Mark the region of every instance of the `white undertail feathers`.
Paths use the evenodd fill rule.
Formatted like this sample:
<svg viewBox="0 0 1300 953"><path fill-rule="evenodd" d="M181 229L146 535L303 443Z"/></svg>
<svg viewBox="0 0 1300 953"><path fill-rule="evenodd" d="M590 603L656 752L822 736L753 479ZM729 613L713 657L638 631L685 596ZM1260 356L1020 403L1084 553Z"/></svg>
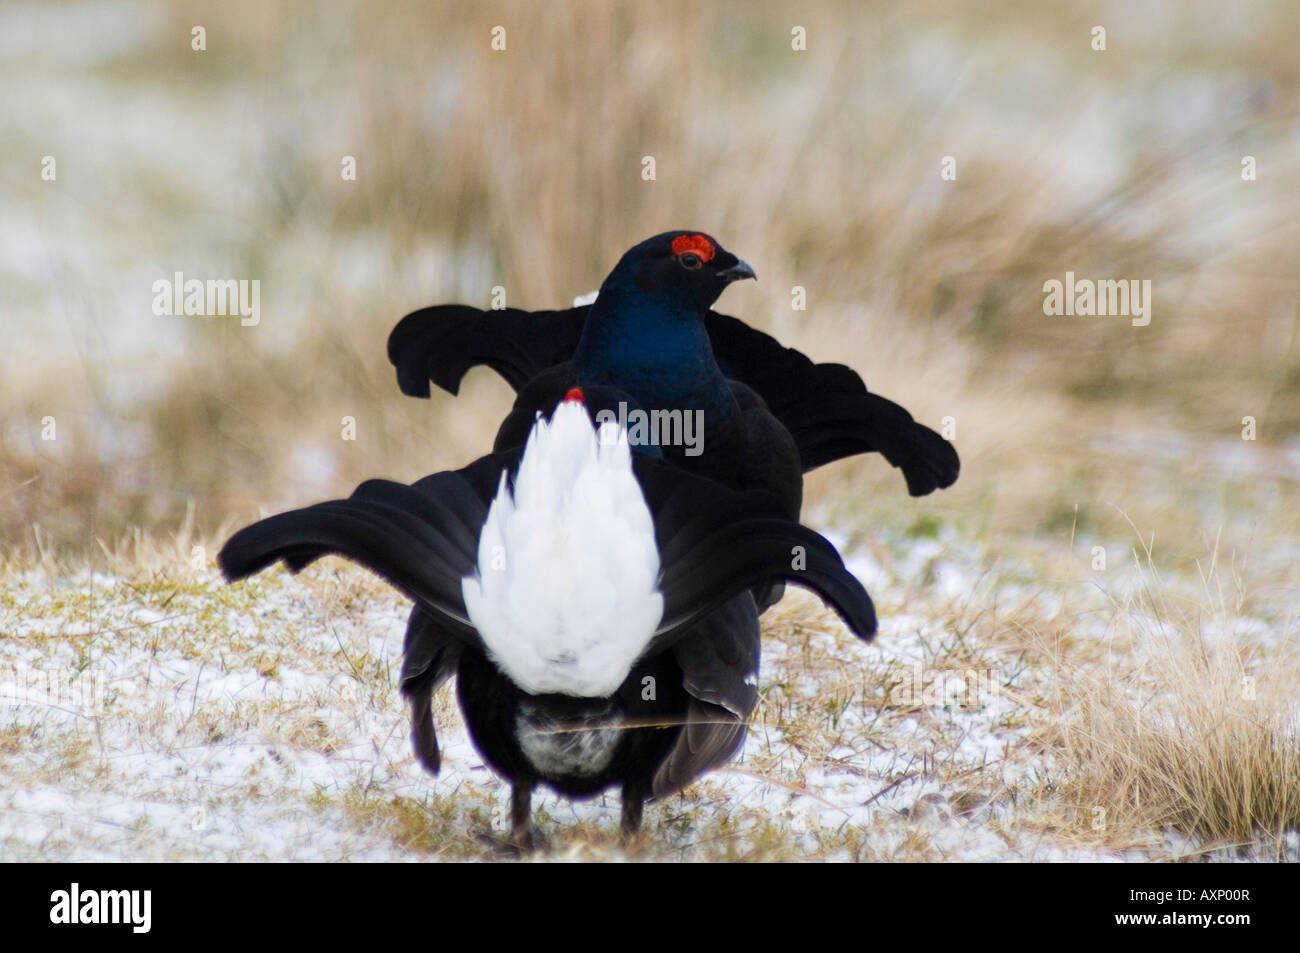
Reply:
<svg viewBox="0 0 1300 953"><path fill-rule="evenodd" d="M652 517L633 471L626 432L607 422L598 436L581 402L565 400L548 423L539 417L529 437L511 492L504 474L479 538L477 574L461 580L467 612L496 664L521 688L532 694L557 693L582 697L607 697L620 686L652 637L662 619L663 599L656 586L660 567Z"/></svg>

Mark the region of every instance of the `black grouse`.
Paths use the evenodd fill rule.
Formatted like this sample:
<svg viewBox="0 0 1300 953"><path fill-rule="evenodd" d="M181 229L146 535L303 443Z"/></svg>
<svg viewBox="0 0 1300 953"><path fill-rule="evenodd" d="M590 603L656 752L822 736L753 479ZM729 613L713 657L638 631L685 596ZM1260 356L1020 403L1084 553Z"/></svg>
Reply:
<svg viewBox="0 0 1300 953"><path fill-rule="evenodd" d="M704 233L686 230L660 234L629 249L604 281L593 304L555 311L481 310L462 305L433 306L406 315L389 336L388 353L404 394L428 398L430 381L454 395L468 369L483 363L497 371L518 394L515 409L500 428L495 446L499 450L520 444L537 412L549 412L570 387L609 383L626 391L649 411L703 411L703 455L689 456L678 446L665 446L664 453L682 465L738 488L763 487L780 497L798 517L802 473L852 454L878 451L903 472L910 493L916 497L951 485L959 474L959 458L951 443L918 422L902 407L868 391L858 374L842 364L818 364L736 319L710 309L730 282L755 276L751 268Z"/></svg>
<svg viewBox="0 0 1300 953"><path fill-rule="evenodd" d="M625 429L612 422L595 429L591 418L629 399L625 392L599 385L568 394L549 420L537 419L525 447L489 454L461 470L434 474L410 486L381 480L364 482L351 497L269 517L234 534L218 557L227 579L244 578L282 559L294 572L329 553L348 557L380 575L416 602L408 634L401 682L412 701L413 738L421 761L436 774L441 762L429 704L435 687L452 674L472 740L489 765L512 784L512 822L517 839L528 842L531 792L539 782L572 797L592 796L614 785L622 788L624 833L639 829L643 800L671 793L736 755L756 700L760 642L756 604L749 590L782 579L816 590L863 640L875 634L876 618L868 595L826 539L791 520L782 503L761 490L738 491L669 463L654 446L630 450Z"/></svg>

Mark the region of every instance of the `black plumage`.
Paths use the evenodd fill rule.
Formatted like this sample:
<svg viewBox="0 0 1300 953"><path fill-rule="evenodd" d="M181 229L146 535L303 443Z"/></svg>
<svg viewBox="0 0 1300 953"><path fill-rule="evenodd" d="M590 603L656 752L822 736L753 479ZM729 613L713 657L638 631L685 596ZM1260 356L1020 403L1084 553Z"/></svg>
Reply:
<svg viewBox="0 0 1300 953"><path fill-rule="evenodd" d="M915 420L902 406L869 391L857 373L843 364L816 362L739 320L710 309L711 300L697 307L712 355L725 378L748 389L736 398L752 407L761 402L792 436L803 473L854 454L878 452L903 472L910 494L916 497L953 484L961 467L953 444ZM404 394L428 398L431 382L454 396L468 370L480 364L492 368L521 396L517 406L527 427L534 410L552 408L570 386L594 383L580 378L572 363L593 310L602 307L599 297L595 305L535 312L512 309L486 311L463 305L440 305L421 309L404 317L390 334L387 351ZM652 343L662 319L655 309L635 301L618 306L644 325ZM645 406L662 403L629 382L626 361L613 360L610 381L636 395ZM690 368L680 354L669 354L675 379L688 379ZM519 439L519 422L508 420L497 447ZM629 252L669 241L681 231L653 238ZM602 286L602 298L618 289ZM638 353L654 352L652 344L640 348Z"/></svg>
<svg viewBox="0 0 1300 953"><path fill-rule="evenodd" d="M363 482L349 499L326 502L261 520L230 537L218 559L228 580L246 577L282 559L295 572L323 555L342 555L377 573L415 601L406 636L402 688L411 701L412 737L418 758L436 774L441 760L431 713L432 691L453 673L471 737L487 762L513 784L516 832L526 836L528 795L539 782L574 797L590 796L615 785L623 790L625 831L637 829L644 799L673 792L733 756L743 742L746 722L755 705L759 647L758 610L750 591L772 580L787 580L814 590L834 606L857 636L871 638L877 625L871 600L824 537L790 520L777 500L760 491L738 492L646 454L634 454L632 466L652 517L661 570L657 587L664 601L661 623L617 691L605 699L529 693L519 688L493 660L467 613L460 581L475 572L479 535L503 471L514 476L523 452L518 448L484 457L462 470L435 474L410 486L381 480ZM565 746L594 744L609 757L592 765L570 758Z"/></svg>

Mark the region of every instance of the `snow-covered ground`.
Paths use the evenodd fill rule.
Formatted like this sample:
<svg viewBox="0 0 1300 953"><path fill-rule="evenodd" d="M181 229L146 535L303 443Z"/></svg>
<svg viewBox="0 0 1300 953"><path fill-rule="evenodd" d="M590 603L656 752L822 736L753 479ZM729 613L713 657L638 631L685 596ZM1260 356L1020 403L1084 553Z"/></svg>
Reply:
<svg viewBox="0 0 1300 953"><path fill-rule="evenodd" d="M208 567L177 566L128 579L82 574L52 580L32 570L8 579L0 613L0 860L409 860L501 857L509 789L484 766L468 740L450 686L440 692L436 717L445 752L443 773L432 779L411 758L405 711L396 684L406 609L403 599L352 566L332 561L296 577L278 571L229 587ZM1054 757L1040 741L1056 717L1048 669L985 621L990 610L1025 620L1025 600L1046 619L1058 610L1049 594L1018 593L1004 572L996 596L974 568L986 561L977 546L955 540L897 538L875 555L857 554L849 564L878 599L882 630L873 645L861 645L810 594L794 593L764 617L763 699L741 759L647 811L644 843L632 856L655 858L1014 860L1154 859L1197 848L1156 832L1123 852L1091 835L1089 820L1058 802ZM577 803L540 791L534 812L549 857L617 855L618 796Z"/></svg>
<svg viewBox="0 0 1300 953"><path fill-rule="evenodd" d="M413 762L396 678L406 607L394 593L342 562L226 587L206 558L108 559L115 576L55 566L55 555L167 526L195 504L208 531L228 516L343 492L365 476L412 477L483 453L507 404L471 378L458 400L411 411L393 388L382 339L404 310L435 301L480 301L508 283L511 305L552 307L592 284L650 220L735 235L765 284L729 293L725 306L820 359L845 361L923 420L959 419L963 477L953 490L890 512L889 528L923 513L938 535L885 530L853 508L872 494L876 472L810 494L879 606L882 632L871 646L856 643L812 597L794 594L764 618L763 701L742 758L647 812L645 842L631 856L664 859L1040 860L1300 857L1294 827L1231 847L1145 826L1085 798L1061 728L1084 724L1072 693L1100 672L1136 710L1180 692L1213 714L1216 700L1157 666L1190 630L1250 678L1300 681L1294 423L1296 137L1285 4L1252 4L1226 32L1215 14L1162 3L1125 13L1105 55L1040 5L1007 3L939 20L909 5L819 31L799 70L769 70L767 13L667 19L653 10L579 19L518 11L519 33L548 48L590 32L592 56L539 61L486 54L475 18L343 10L248 17L240 9L204 8L211 49L190 49L191 6L111 2L0 5L0 69L9 81L0 237L0 325L7 333L0 457L6 568L0 570L0 860L498 858L508 793L470 746L450 687L437 698L445 770L432 779ZM1152 326L1120 339L1099 322L1043 323L1040 282L1067 271L1155 278L1159 311ZM153 281L176 273L264 280L267 318L257 327L152 313ZM549 857L619 856L617 796L576 804L542 792L534 807ZM1175 566L1134 568L1133 545L1108 512L1122 505ZM697 123L680 124L678 91L720 90ZM653 148L662 182L644 183L636 160ZM948 151L960 153L961 185L936 174ZM594 131L583 166L574 166L573 134ZM1292 797L1298 772L1259 776ZM337 438L344 413L362 422L358 442ZM1244 415L1259 416L1260 441L1237 439ZM1259 181L1239 176L1246 148L1260 159ZM810 310L792 311L786 288L808 288ZM356 154L360 179L340 179L339 157ZM692 170L728 169L728 189ZM632 83L611 99L606 81L616 74Z"/></svg>

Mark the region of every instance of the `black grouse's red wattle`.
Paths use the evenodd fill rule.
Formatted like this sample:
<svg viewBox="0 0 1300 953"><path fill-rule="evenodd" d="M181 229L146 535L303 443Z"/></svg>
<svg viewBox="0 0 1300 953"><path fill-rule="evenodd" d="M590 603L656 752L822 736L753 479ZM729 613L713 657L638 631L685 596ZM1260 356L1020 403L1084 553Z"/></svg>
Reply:
<svg viewBox="0 0 1300 953"><path fill-rule="evenodd" d="M233 535L218 559L226 578L239 580L282 559L294 572L326 554L342 555L376 572L415 601L404 652L402 688L410 698L414 744L424 766L437 773L441 761L430 707L433 691L453 673L472 740L490 766L512 783L515 833L527 837L530 793L538 782L578 798L621 787L625 832L638 829L643 800L673 792L735 755L756 702L760 638L753 588L781 579L815 590L866 640L877 625L870 598L826 539L791 520L777 501L762 491L739 492L690 473L648 452L631 454L620 428L608 425L597 433L588 414L622 395L596 386L569 395L550 420L537 422L525 448L489 455L461 470L435 474L409 486L375 479L361 485L351 497L269 517ZM539 527L558 522L564 532L539 533Z"/></svg>
<svg viewBox="0 0 1300 953"><path fill-rule="evenodd" d="M688 459L665 448L679 463L737 486L762 485L798 508L798 479L791 483L789 468L804 472L846 456L877 451L902 470L910 493L916 497L953 484L959 473L959 457L950 442L914 420L904 408L868 391L856 372L841 364L819 364L734 318L710 310L730 281L755 276L749 267L702 232L676 231L653 237L628 251L604 282L594 304L554 311L482 310L460 305L431 306L406 316L389 336L388 353L403 393L427 398L430 382L455 395L466 371L480 363L495 369L519 394L514 414L503 424L495 446L500 449L521 441L536 411L549 411L567 388L579 383L607 383L623 388L649 409L697 407L706 411L704 458ZM792 441L796 454L790 458L786 440ZM736 413L749 420L738 426ZM768 412L781 426L772 428Z"/></svg>

